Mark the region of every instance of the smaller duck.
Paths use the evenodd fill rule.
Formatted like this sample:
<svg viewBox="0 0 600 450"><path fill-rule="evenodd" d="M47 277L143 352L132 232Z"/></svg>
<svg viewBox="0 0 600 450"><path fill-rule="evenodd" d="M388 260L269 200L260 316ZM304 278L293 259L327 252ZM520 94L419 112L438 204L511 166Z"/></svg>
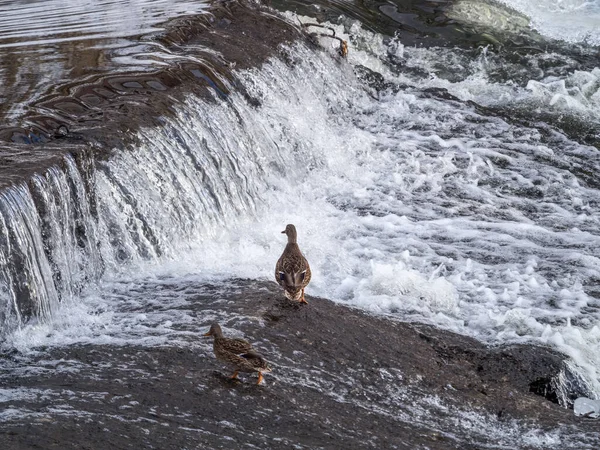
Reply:
<svg viewBox="0 0 600 450"><path fill-rule="evenodd" d="M304 295L304 291L311 278L311 270L308 262L301 252L297 242L297 233L294 224L288 224L283 232L288 236L288 242L281 256L276 264L275 273L276 281L283 287L284 291L285 297L293 301L297 301L307 304Z"/></svg>
<svg viewBox="0 0 600 450"><path fill-rule="evenodd" d="M237 379L238 373L243 372L247 373L258 372L258 378L257 385L261 384L264 378L262 374L272 371L265 359L253 349L252 345L243 339L233 338L227 338L223 336L222 330L219 324L213 323L209 331L203 336L214 336L213 348L216 358L227 363L235 369L231 379Z"/></svg>

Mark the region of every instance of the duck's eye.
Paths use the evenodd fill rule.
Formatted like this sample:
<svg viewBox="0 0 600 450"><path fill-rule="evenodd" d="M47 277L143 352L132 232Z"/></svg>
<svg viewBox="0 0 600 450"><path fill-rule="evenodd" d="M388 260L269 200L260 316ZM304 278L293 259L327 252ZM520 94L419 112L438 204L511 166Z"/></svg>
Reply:
<svg viewBox="0 0 600 450"><path fill-rule="evenodd" d="M302 281L304 281L306 273L306 271L303 271L300 275L301 282Z"/></svg>
<svg viewBox="0 0 600 450"><path fill-rule="evenodd" d="M284 272L279 272L279 278L282 282L283 280L284 282L285 276Z"/></svg>

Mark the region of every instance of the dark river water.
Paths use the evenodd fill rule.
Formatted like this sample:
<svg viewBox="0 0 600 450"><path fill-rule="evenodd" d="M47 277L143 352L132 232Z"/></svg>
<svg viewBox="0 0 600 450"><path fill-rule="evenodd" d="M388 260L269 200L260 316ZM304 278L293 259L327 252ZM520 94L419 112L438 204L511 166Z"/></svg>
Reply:
<svg viewBox="0 0 600 450"><path fill-rule="evenodd" d="M231 290L231 279L269 280L284 243L281 231L287 222L297 225L300 245L311 263L313 278L307 292L372 313L435 326L475 338L487 344L540 344L562 353L583 392L600 398L600 82L600 5L596 2L554 0L343 2L271 2L272 12L308 38L305 42L276 41L264 27L265 39L246 33L227 39L191 38L199 13L209 17L209 4L186 1L0 2L0 306L2 354L19 356L19 370L11 363L1 376L12 377L31 361L43 359L45 351L85 345L158 347L168 345L209 351L190 337L190 330L207 326L218 317L233 326L242 317L187 308L186 290L212 282ZM532 448L568 448L569 437L538 435L529 430L527 445ZM30 388L0 389L0 406L33 395ZM28 411L11 408L0 414L0 421L27 420ZM493 427L485 418L463 411L470 427ZM227 29L236 16L209 21L216 30ZM518 425L510 439L496 448L515 447ZM34 377L41 368L32 363L25 372ZM348 44L348 56L340 57L342 41ZM66 362L60 370L78 371Z"/></svg>

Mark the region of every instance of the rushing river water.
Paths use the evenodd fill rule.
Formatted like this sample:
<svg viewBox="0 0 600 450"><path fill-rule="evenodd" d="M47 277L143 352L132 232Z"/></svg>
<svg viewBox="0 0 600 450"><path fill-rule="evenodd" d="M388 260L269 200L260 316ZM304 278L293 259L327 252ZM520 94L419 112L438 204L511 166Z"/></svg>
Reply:
<svg viewBox="0 0 600 450"><path fill-rule="evenodd" d="M213 317L199 318L179 308L181 286L243 278L270 279L284 240L280 232L288 222L298 227L300 245L311 263L314 277L307 292L374 312L446 328L491 343L541 343L565 353L586 392L600 398L600 156L600 65L600 8L597 2L540 0L535 2L459 0L455 2L333 2L329 4L273 3L291 23L315 23L315 17L349 43L348 59L338 59L339 40L326 37L326 29L309 26L320 46L289 45L285 58L272 57L260 68L233 69L238 85L209 99L191 95L173 105L174 115L162 118L162 127L144 126L134 134L136 145L95 162L87 174L70 154L60 158L62 163L0 193L0 262L0 308L2 347L5 352L36 353L41 348L87 343L162 345L167 342L189 345L186 334L173 323L209 324ZM198 2L113 2L56 2L0 2L0 95L5 123L18 126L34 101L68 78L115 71L151 70L173 57L150 38L161 20L202 10ZM148 293L142 288L159 280L170 281L158 294L163 308L145 308ZM77 57L80 46L95 53L88 66ZM551 442L542 440L532 446L549 449ZM26 15L34 20L25 28L19 20Z"/></svg>

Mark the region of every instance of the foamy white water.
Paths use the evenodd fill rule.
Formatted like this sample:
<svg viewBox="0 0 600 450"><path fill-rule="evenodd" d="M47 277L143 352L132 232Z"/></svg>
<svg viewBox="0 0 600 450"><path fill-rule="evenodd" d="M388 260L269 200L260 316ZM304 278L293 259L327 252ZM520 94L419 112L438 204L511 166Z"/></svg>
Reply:
<svg viewBox="0 0 600 450"><path fill-rule="evenodd" d="M386 66L383 56L407 57L409 64L431 65L444 50L405 50L399 42L388 42L355 26L352 30L355 46L348 63L301 47L292 48L294 67L273 59L264 68L239 74L249 94L259 101L259 107L250 106L241 95L232 94L228 101L207 104L191 97L176 119L168 120L162 129L142 130L140 137L146 144L131 153L118 155L99 169L94 182L100 217L94 229L102 237L99 251L107 270L101 280L82 294L65 292L78 306L60 305L49 322L29 324L7 338L5 345L25 352L40 345L61 345L88 341L118 344L132 342L156 345L179 336L170 324L194 320L183 311L174 316L171 311L137 312L154 302L176 308L179 297L170 291L151 299L140 286L168 277L174 285L239 277L272 279L274 263L285 245L281 231L288 222L297 224L299 241L314 270L308 294L324 296L378 313L434 324L493 343L528 342L548 344L567 354L593 393L600 397L600 311L593 284L600 275L599 192L570 171L573 160L585 159L591 172L598 173L597 150L557 134L550 142L535 129L511 124L498 117L483 116L470 105L425 94L422 88L444 84L459 93L473 80L454 83L435 78L408 88L373 91L356 78L352 67L360 64L381 72L391 83L414 80L395 75ZM486 98L490 91L481 90L478 98Z"/></svg>
<svg viewBox="0 0 600 450"><path fill-rule="evenodd" d="M462 23L483 32L492 31L496 38L501 38L503 34L528 36L538 42L543 38L575 44L582 44L594 46L600 45L600 3L596 0L458 0L450 5L448 12L449 16Z"/></svg>
<svg viewBox="0 0 600 450"><path fill-rule="evenodd" d="M502 3L528 16L531 20L531 26L544 36L572 43L584 43L596 46L600 44L600 3L596 0L498 0Z"/></svg>

